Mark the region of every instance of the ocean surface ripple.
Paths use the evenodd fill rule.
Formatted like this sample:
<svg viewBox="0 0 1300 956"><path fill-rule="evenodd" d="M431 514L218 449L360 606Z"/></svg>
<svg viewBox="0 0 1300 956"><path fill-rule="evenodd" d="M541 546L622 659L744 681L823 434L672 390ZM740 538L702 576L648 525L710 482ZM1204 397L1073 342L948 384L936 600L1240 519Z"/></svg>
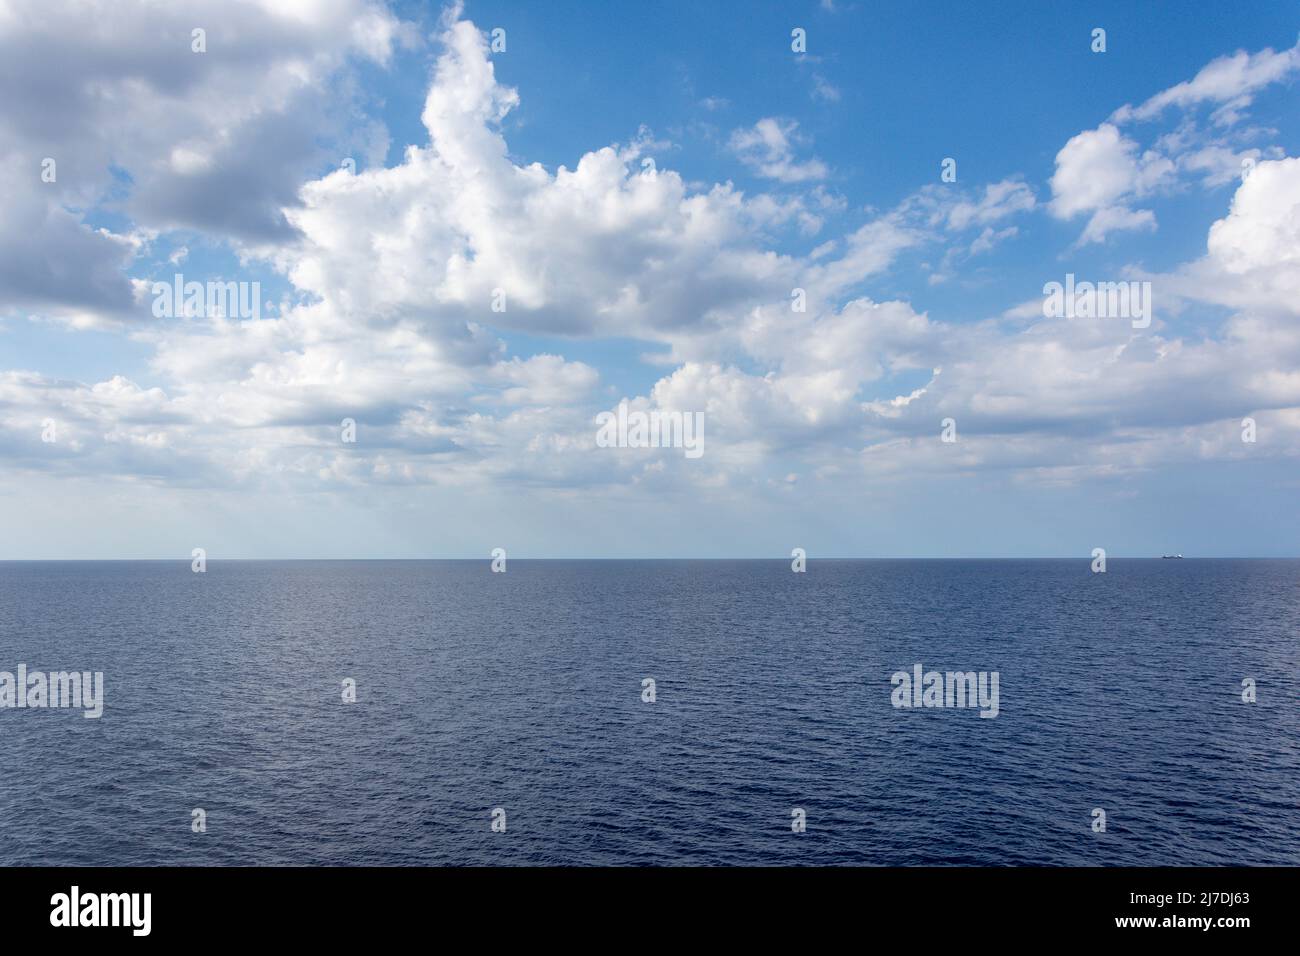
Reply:
<svg viewBox="0 0 1300 956"><path fill-rule="evenodd" d="M511 561L499 575L484 561L250 562L211 560L202 575L185 562L0 562L0 669L103 671L104 716L85 720L80 710L0 709L0 863L39 865L955 864L1300 865L1300 560L1109 560L1106 574L1093 574L1082 560L809 561L807 574L791 574L789 561ZM928 670L1000 672L999 716L985 720L976 709L895 709L890 675L920 663ZM506 809L507 832L491 832L492 808ZM207 811L207 832L191 832L191 809ZM1257 680L1258 702L1242 702L1244 677ZM1092 832L1092 808L1106 810L1107 832ZM791 832L794 807L806 810L807 832ZM342 702L343 679L356 680L357 703ZM656 702L642 703L644 677L656 680Z"/></svg>

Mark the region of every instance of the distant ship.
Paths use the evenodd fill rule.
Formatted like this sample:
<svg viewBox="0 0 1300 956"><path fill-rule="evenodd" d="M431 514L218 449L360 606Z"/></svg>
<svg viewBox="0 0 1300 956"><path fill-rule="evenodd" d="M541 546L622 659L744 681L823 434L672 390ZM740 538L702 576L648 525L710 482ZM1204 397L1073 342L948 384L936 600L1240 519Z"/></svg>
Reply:
<svg viewBox="0 0 1300 956"><path fill-rule="evenodd" d="M1184 555L1180 554L1168 554L1162 555L1162 559L1182 559Z"/></svg>

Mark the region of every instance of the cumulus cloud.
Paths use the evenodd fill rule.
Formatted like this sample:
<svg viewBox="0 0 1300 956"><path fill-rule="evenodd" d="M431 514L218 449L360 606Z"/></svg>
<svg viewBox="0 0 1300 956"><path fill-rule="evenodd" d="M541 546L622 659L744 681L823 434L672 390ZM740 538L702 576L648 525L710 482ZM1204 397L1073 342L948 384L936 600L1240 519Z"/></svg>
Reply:
<svg viewBox="0 0 1300 956"><path fill-rule="evenodd" d="M1080 243L1100 242L1112 231L1155 228L1155 216L1149 211L1133 211L1126 204L1129 200L1147 195L1172 174L1175 166L1168 158L1150 151L1139 154L1137 143L1123 136L1116 126L1105 122L1096 129L1083 132L1071 138L1057 155L1055 171L1050 181L1053 197L1048 207L1056 218L1067 219L1091 213Z"/></svg>
<svg viewBox="0 0 1300 956"><path fill-rule="evenodd" d="M47 185L39 181L39 164L27 164L27 178L10 174L0 178L0 206L6 212L0 220L0 315L7 311L56 312L79 326L99 325L101 312L121 313L132 307L135 295L125 271L140 245L137 237L85 226L80 217L40 190ZM56 191L57 184L49 184L50 191Z"/></svg>
<svg viewBox="0 0 1300 956"><path fill-rule="evenodd" d="M1232 274L1256 273L1262 269L1300 268L1300 158L1289 158L1284 160L1259 164L1244 181L1235 194L1229 216L1215 223L1210 230L1208 240L1209 255ZM1279 300L1294 301L1294 296L1280 296ZM1300 272L1292 272L1292 278L1300 279Z"/></svg>
<svg viewBox="0 0 1300 956"><path fill-rule="evenodd" d="M888 211L852 223L805 254L779 250L773 236L787 229L816 233L847 204L817 184L830 172L819 160L795 158L801 139L794 121L766 118L730 139L742 163L784 186L783 195L748 194L728 182L697 187L651 160L659 146L647 136L592 149L553 169L512 158L502 126L523 98L498 80L483 34L453 8L442 25L436 62L421 115L427 137L392 165L339 171L303 182L275 207L286 231L257 231L254 210L189 210L291 286L282 310L258 321L199 316L143 326L134 337L152 350L149 369L166 387L144 388L120 375L92 385L12 370L0 378L0 411L12 469L76 471L151 479L261 481L313 488L363 483L468 485L489 480L563 489L615 485L711 487L862 469L885 477L926 469L990 469L1067 481L1140 469L1175 456L1227 454L1214 429L1252 409L1283 430L1300 402L1296 335L1278 317L1276 301L1296 302L1299 160L1259 161L1209 235L1205 259L1157 279L1183 299L1231 308L1220 335L1189 337L1161 325L1142 333L1120 320L932 314L892 293L868 295L863 288L924 247L980 254L1018 235L1016 221L1039 207L1034 188L1017 177L970 189L927 186ZM1058 154L1048 210L1061 220L1087 217L1082 242L1155 225L1152 213L1134 206L1174 178L1177 162L1106 123L1072 138ZM594 415L622 397L637 407L705 412L708 455L688 464L680 454L594 455ZM642 394L620 395L603 380L600 364L571 360L555 342L633 339L671 367ZM135 209L156 229L169 228L164 185L232 172L234 159L196 135L157 155L167 167ZM103 260L80 295L88 309L130 292L118 281L133 238L89 230L71 214L50 228L91 246L79 261ZM382 61L402 30L379 11L353 5L343 46L327 45L322 71L358 54ZM38 256L23 275L0 272L0 282L34 300L58 275L40 275ZM946 458L934 435L944 416L957 417L963 444ZM259 130L252 92L229 107L237 129ZM360 447L340 444L337 426L354 417L366 439ZM41 443L41 422L62 422L68 443ZM264 91L272 105L296 102L293 81ZM511 348L532 336L549 340L537 355ZM211 93L200 75L189 82L200 104ZM806 309L792 307L792 291L803 292Z"/></svg>
<svg viewBox="0 0 1300 956"><path fill-rule="evenodd" d="M1244 162L1264 157L1264 150L1233 142L1228 136L1261 89L1289 79L1300 67L1300 43L1280 53L1268 48L1253 54L1243 51L1211 61L1192 78L1155 94L1138 106L1127 104L1114 111L1108 121L1072 137L1056 156L1049 209L1054 217L1067 220L1090 214L1077 245L1104 242L1108 235L1119 232L1156 230L1155 212L1133 206L1154 193L1177 190L1190 174L1199 174L1205 186L1225 185L1242 172ZM1180 126L1145 149L1121 128L1155 120L1172 110L1180 113ZM1210 121L1224 132L1215 136L1201 129L1192 111L1204 104L1215 105ZM1260 131L1252 130L1240 135L1257 135Z"/></svg>
<svg viewBox="0 0 1300 956"><path fill-rule="evenodd" d="M108 15L88 16L81 4L13 0L0 17L0 89L24 92L0 97L0 161L8 172L0 192L6 215L0 222L0 312L33 309L85 316L92 306L110 314L130 308L132 300L122 268L131 249L127 237L85 227L79 214L101 206L128 216L142 233L185 227L248 243L279 243L292 235L283 209L293 205L304 175L321 161L321 141L348 119L349 100L330 81L353 58L385 65L397 44L414 42L413 34L384 8L361 0L289 3L200 0L185 4L122 3ZM193 52L191 30L206 28L206 52ZM41 181L43 159L55 160L55 181Z"/></svg>
<svg viewBox="0 0 1300 956"><path fill-rule="evenodd" d="M1236 190L1228 214L1210 226L1206 255L1174 272L1153 277L1169 294L1190 302L1207 302L1235 310L1228 329L1234 336L1267 342L1273 358L1260 357L1262 377L1276 374L1267 370L1290 360L1292 368L1300 367L1300 354L1294 349L1300 338L1294 319L1300 318L1300 157L1258 163Z"/></svg>
<svg viewBox="0 0 1300 956"><path fill-rule="evenodd" d="M941 368L924 387L892 399L867 403L879 426L922 433L942 416L954 416L964 428L963 467L1006 467L1066 482L1133 472L1163 464L1242 456L1238 421L1247 414L1269 423L1278 455L1300 455L1300 335L1295 324L1300 308L1300 158L1260 163L1235 192L1228 214L1209 227L1206 256L1172 273L1145 276L1157 291L1157 303L1174 297L1233 309L1217 338L1185 338L1165 332L1138 333L1123 319L1044 319L1038 301L1001 322L942 328L933 338L939 347L921 355ZM890 473L951 467L953 459L924 438L903 435L879 439L863 458L864 466Z"/></svg>

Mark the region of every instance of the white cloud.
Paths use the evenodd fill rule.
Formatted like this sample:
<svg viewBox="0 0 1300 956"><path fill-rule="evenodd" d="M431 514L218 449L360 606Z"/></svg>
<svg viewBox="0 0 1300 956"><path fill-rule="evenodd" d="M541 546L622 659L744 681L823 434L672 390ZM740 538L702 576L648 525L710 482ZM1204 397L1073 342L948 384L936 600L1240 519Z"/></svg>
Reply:
<svg viewBox="0 0 1300 956"><path fill-rule="evenodd" d="M499 400L510 405L552 406L572 404L589 399L600 378L596 370L581 362L570 362L557 355L541 354L525 359L516 358L496 364L492 370L492 377L500 380L505 385Z"/></svg>
<svg viewBox="0 0 1300 956"><path fill-rule="evenodd" d="M989 252L1004 240L1015 237L1019 232L1018 227L1012 226L997 230L990 226L985 228L977 238L973 240L969 248L970 254L974 255Z"/></svg>
<svg viewBox="0 0 1300 956"><path fill-rule="evenodd" d="M1053 198L1048 207L1055 217L1067 220L1086 213L1091 215L1077 245L1102 242L1114 232L1155 230L1158 224L1151 210L1132 208L1135 202L1154 193L1177 189L1181 174L1197 173L1206 187L1222 186L1241 173L1243 160L1266 156L1263 150L1232 145L1222 138L1209 138L1187 114L1177 129L1159 138L1153 149L1141 150L1137 142L1120 131L1121 125L1154 120L1173 107L1185 114L1205 103L1217 105L1211 120L1220 127L1233 127L1262 88L1287 79L1300 67L1300 42L1294 47L1279 53L1267 48L1254 54L1243 51L1213 60L1191 79L1157 93L1137 107L1126 105L1115 111L1106 123L1072 137L1058 153L1051 183Z"/></svg>
<svg viewBox="0 0 1300 956"><path fill-rule="evenodd" d="M1202 174L1202 181L1207 187L1220 186L1241 178L1249 166L1265 157L1265 151L1256 147L1237 151L1222 145L1209 145L1187 152L1178 158L1179 169ZM1271 155L1267 158L1280 158Z"/></svg>
<svg viewBox="0 0 1300 956"><path fill-rule="evenodd" d="M130 309L132 302L122 267L127 248L121 237L89 231L65 211L91 209L109 197L144 232L183 227L249 243L279 242L291 236L281 208L292 203L305 173L321 161L321 139L339 133L353 101L330 82L352 58L386 64L396 44L415 42L410 30L380 6L359 0L331 3L225 2L198 0L184 4L120 3L107 15L89 15L82 4L11 0L0 21L0 151L0 162L8 172L0 189L0 259L13 265L0 276L0 313L24 308L82 317L92 306L109 315ZM208 52L191 52L191 29L206 23ZM48 156L57 162L56 182L40 182L41 161ZM114 168L131 177L123 198Z"/></svg>
<svg viewBox="0 0 1300 956"><path fill-rule="evenodd" d="M813 98L823 100L829 102L838 102L841 98L841 91L822 76L818 74L814 74L813 79Z"/></svg>
<svg viewBox="0 0 1300 956"><path fill-rule="evenodd" d="M1091 216L1079 240L1080 245L1102 242L1110 233L1124 231L1154 231L1157 227L1155 214L1149 210L1132 210L1122 206L1113 206L1099 209Z"/></svg>
<svg viewBox="0 0 1300 956"><path fill-rule="evenodd" d="M794 160L794 147L803 141L798 132L798 123L793 120L768 117L759 120L752 128L734 130L730 140L731 148L738 158L761 176L787 183L797 183L823 179L829 174L827 165L815 158L800 162Z"/></svg>
<svg viewBox="0 0 1300 956"><path fill-rule="evenodd" d="M1228 214L1210 226L1206 256L1172 273L1152 279L1183 301L1212 303L1232 309L1236 312L1227 329L1231 336L1261 342L1258 371L1262 377L1276 376L1279 369L1300 368L1300 332L1295 321L1300 317L1300 158L1295 157L1259 163L1235 192Z"/></svg>
<svg viewBox="0 0 1300 956"><path fill-rule="evenodd" d="M1253 54L1243 51L1217 58L1203 68L1192 78L1156 94L1137 107L1126 105L1111 115L1114 123L1152 120L1171 106L1187 109L1206 103L1216 104L1215 121L1225 125L1235 123L1244 109L1251 104L1254 94L1263 87L1282 80L1300 68L1300 43L1279 53L1268 48Z"/></svg>
<svg viewBox="0 0 1300 956"><path fill-rule="evenodd" d="M1229 216L1215 223L1209 232L1208 243L1209 254L1229 273L1240 274L1267 269L1292 267L1300 269L1300 158L1289 158L1281 161L1261 163L1255 167L1236 192ZM1294 274L1299 282L1300 274Z"/></svg>
<svg viewBox="0 0 1300 956"><path fill-rule="evenodd" d="M946 227L952 230L963 230L972 226L987 226L1008 217L1035 209L1036 199L1032 190L1025 184L1017 180L1004 180L985 187L983 194L977 201L959 200L946 211Z"/></svg>
<svg viewBox="0 0 1300 956"><path fill-rule="evenodd" d="M1128 200L1147 195L1174 173L1175 165L1168 158L1150 151L1139 155L1137 143L1124 137L1114 124L1104 123L1096 129L1083 132L1071 138L1056 156L1056 169L1051 179L1052 198L1048 209L1059 219L1071 219L1083 213L1093 213L1080 242L1101 242L1111 231L1155 228L1155 215L1148 211L1133 211L1127 207Z"/></svg>
<svg viewBox="0 0 1300 956"><path fill-rule="evenodd" d="M814 232L846 204L820 186L792 196L747 195L727 183L694 190L674 171L640 164L658 146L648 137L592 150L555 170L512 160L500 125L521 98L498 81L481 33L467 22L450 18L423 111L428 137L394 166L335 172L305 184L283 211L294 240L257 246L294 286L283 313L255 322L200 318L144 327L135 338L153 349L150 369L167 387L143 388L119 375L89 386L27 372L5 372L0 389L8 468L191 481L280 482L291 485L517 482L566 489L631 482L713 488L791 474L831 475L848 459L882 475L954 467L933 438L942 416L959 419L959 467L1047 475L1055 482L1129 471L1181 456L1236 453L1214 437L1235 416L1256 409L1285 435L1300 399L1300 337L1277 314L1297 307L1300 160L1261 161L1210 233L1206 259L1157 280L1181 297L1236 309L1219 336L1183 336L1160 326L1138 335L1125 320L1045 320L1028 309L1016 321L921 313L910 302L864 296L863 281L888 275L906 253L937 242L977 254L1019 233L1009 221L1038 207L1033 189L1013 178L967 192L933 186L802 256L774 251L770 232L795 225ZM509 356L499 335L636 340L674 366L633 404L706 412L708 454L688 469L680 456L595 455L592 415L615 404L595 368L557 353ZM1167 184L1174 162L1105 124L1071 139L1058 155L1049 211L1064 220L1088 215L1083 241L1100 241L1118 229L1152 228L1154 216L1132 204ZM809 184L828 175L818 160L795 161L796 125L767 118L732 137L741 157L770 179ZM129 239L90 232L69 215L50 234L95 245L106 263L97 277L118 277ZM336 433L343 417L357 418L365 438L360 448L343 448ZM66 423L67 444L40 444L40 421L48 415ZM808 312L791 311L791 289L807 293ZM505 292L506 311L491 310L496 289Z"/></svg>

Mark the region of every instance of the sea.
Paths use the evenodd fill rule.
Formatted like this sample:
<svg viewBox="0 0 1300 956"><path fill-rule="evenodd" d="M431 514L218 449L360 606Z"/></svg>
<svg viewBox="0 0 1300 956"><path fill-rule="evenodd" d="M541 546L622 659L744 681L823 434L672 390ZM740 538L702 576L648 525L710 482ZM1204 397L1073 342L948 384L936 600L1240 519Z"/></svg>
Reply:
<svg viewBox="0 0 1300 956"><path fill-rule="evenodd" d="M0 671L102 673L101 716L83 707L0 706L0 865L1297 865L1300 855L1300 560L1110 559L1098 574L1087 557L1065 560L810 560L799 574L788 560L509 560L502 574L477 561L209 561L201 574L188 561L0 562ZM900 679L930 672L997 676L997 709L936 693L928 707Z"/></svg>

